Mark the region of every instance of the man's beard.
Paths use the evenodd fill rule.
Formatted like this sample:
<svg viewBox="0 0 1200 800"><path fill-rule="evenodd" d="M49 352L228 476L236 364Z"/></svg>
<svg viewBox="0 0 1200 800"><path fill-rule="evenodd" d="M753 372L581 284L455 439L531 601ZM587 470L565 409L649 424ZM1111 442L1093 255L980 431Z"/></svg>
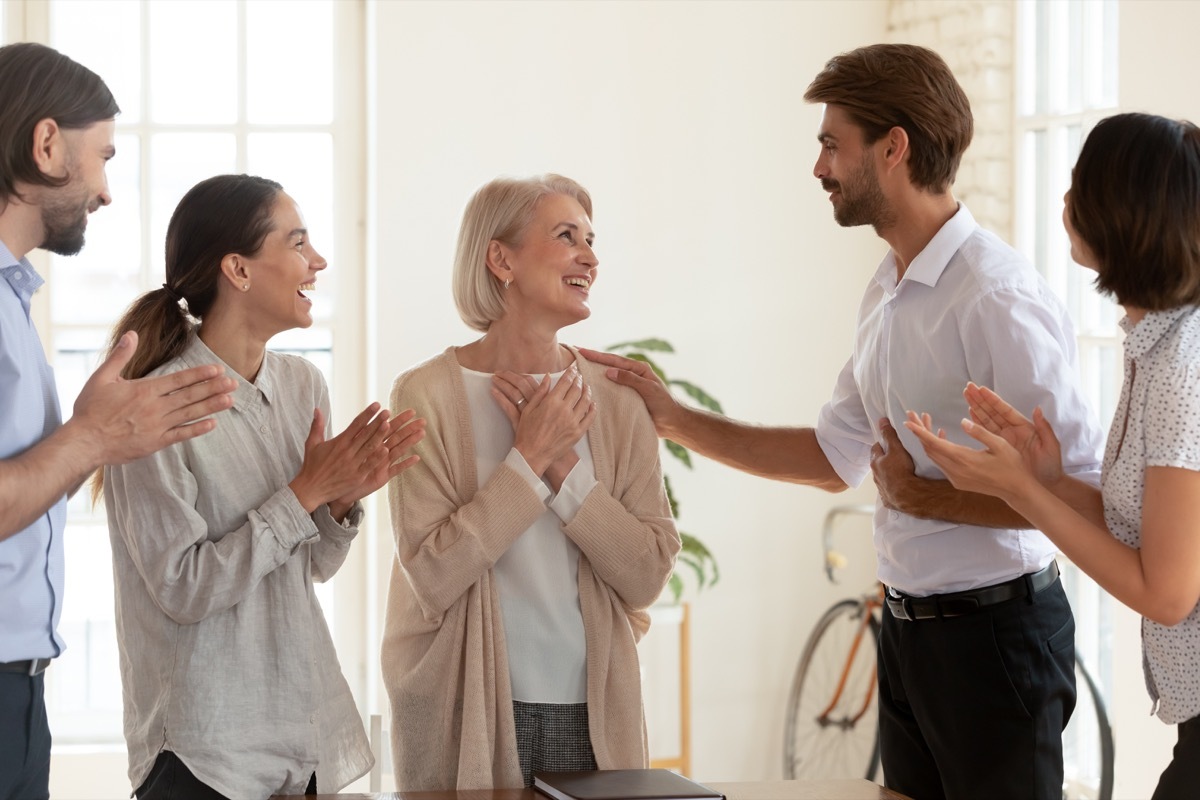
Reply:
<svg viewBox="0 0 1200 800"><path fill-rule="evenodd" d="M886 199L879 184L869 150L865 155L859 167L846 181L836 182L827 180L822 181L823 189L838 191L841 195L841 202L834 205L835 222L844 227L871 225L877 229L890 217Z"/></svg>
<svg viewBox="0 0 1200 800"><path fill-rule="evenodd" d="M81 200L75 197L65 197L55 192L49 192L41 210L42 221L44 230L42 248L58 255L69 256L78 254L84 246L88 211L86 196ZM66 192L67 186L59 191Z"/></svg>

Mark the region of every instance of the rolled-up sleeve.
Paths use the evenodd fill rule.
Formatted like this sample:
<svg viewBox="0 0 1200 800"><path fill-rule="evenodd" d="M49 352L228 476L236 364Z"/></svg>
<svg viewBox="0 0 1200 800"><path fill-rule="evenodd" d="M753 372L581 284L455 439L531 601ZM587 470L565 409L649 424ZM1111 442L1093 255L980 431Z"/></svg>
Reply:
<svg viewBox="0 0 1200 800"><path fill-rule="evenodd" d="M858 487L870 472L870 451L876 439L854 376L852 357L847 362L839 374L831 400L823 406L819 413L815 432L818 443L833 469L848 487Z"/></svg>

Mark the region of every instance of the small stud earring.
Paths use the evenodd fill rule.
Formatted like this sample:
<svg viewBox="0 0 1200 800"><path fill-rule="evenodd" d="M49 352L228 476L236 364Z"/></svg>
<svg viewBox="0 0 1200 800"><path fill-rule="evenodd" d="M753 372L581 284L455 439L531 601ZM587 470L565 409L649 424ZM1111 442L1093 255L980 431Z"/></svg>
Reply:
<svg viewBox="0 0 1200 800"><path fill-rule="evenodd" d="M250 284L245 282L242 286L242 290L247 292L250 288Z"/></svg>

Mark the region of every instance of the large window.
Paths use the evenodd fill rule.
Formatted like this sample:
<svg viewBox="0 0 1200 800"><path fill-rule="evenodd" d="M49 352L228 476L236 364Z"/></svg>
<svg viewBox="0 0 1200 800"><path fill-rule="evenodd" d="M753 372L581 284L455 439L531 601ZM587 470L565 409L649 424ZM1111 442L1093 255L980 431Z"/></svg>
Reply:
<svg viewBox="0 0 1200 800"><path fill-rule="evenodd" d="M1091 286L1092 274L1071 262L1066 234L1061 224L1062 198L1069 186L1071 169L1085 133L1097 120L1116 111L1116 0L1024 0L1019 8L1019 79L1017 128L1019 140L1017 242L1041 269L1072 312L1079 335L1083 381L1102 419L1110 419L1121 379L1119 311L1111 301L1098 295Z"/></svg>
<svg viewBox="0 0 1200 800"><path fill-rule="evenodd" d="M1121 335L1117 323L1122 314L1112 301L1098 295L1091 284L1093 274L1071 261L1067 236L1061 222L1064 194L1070 186L1070 173L1084 136L1096 121L1116 111L1117 0L1022 0L1018 7L1017 48L1017 244L1038 267L1069 308L1077 329L1083 388L1102 424L1112 418L1122 377ZM1106 694L1111 698L1112 598L1070 564L1064 572L1064 581L1076 615L1076 650L1097 676ZM1068 777L1093 785L1099 769L1094 752L1083 749L1073 754L1068 740Z"/></svg>
<svg viewBox="0 0 1200 800"><path fill-rule="evenodd" d="M314 298L314 326L280 335L270 346L308 356L324 372L333 393L335 422L360 400L357 351L362 331L338 320L359 320L360 313L336 313L360 295L361 125L357 91L337 92L334 87L362 85L355 59L359 4L329 0L89 0L23 4L27 29L48 31L48 43L102 75L122 106L116 129L117 156L107 169L114 203L91 217L86 248L75 258L52 257L41 266L49 273L43 301L42 334L54 364L64 408L68 412L122 310L139 294L164 282L164 231L178 199L197 181L218 173L247 172L278 180L302 208L315 245L330 262ZM121 694L116 651L109 541L103 508L92 509L85 490L71 500L66 538L68 595L60 630L69 648L48 674L48 701L57 743L121 741ZM330 585L317 589L332 624L334 595ZM352 355L334 364L334 349Z"/></svg>

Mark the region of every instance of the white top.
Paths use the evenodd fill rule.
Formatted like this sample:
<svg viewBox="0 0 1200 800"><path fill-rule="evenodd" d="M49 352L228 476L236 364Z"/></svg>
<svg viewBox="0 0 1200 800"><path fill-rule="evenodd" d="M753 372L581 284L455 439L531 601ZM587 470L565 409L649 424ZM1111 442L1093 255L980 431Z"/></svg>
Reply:
<svg viewBox="0 0 1200 800"><path fill-rule="evenodd" d="M928 412L953 442L978 447L962 430L958 422L969 414L962 392L968 381L992 388L1026 415L1040 404L1063 445L1065 471L1095 484L1099 479L1101 432L1082 395L1077 376L1075 335L1067 312L1038 273L1011 247L980 227L962 204L909 267L897 285L894 253L888 251L861 301L853 353L839 376L832 398L819 414L815 435L835 471L850 486L858 486L870 472L870 448L880 437L878 420L888 418L914 461L919 477L944 479L904 423L906 411ZM1042 568L1053 558L1057 548L1039 531L998 529L913 518L877 503L874 530L880 581L902 592L919 595L958 591L1001 582Z"/></svg>
<svg viewBox="0 0 1200 800"><path fill-rule="evenodd" d="M1148 313L1135 327L1127 317L1120 322L1125 332L1125 379L1110 431L1104 458L1102 487L1106 525L1122 543L1140 548L1145 468L1170 467L1200 471L1200 310L1192 306ZM1157 715L1168 724L1182 723L1200 714L1200 605L1181 622L1171 628L1143 618L1142 629L1144 672L1147 689L1157 708Z"/></svg>
<svg viewBox="0 0 1200 800"><path fill-rule="evenodd" d="M463 368L463 378L470 411L475 447L478 485L484 485L498 466L505 462L523 476L547 504L547 510L515 541L493 567L501 608L513 699L521 702L566 704L583 703L587 700L586 663L586 641L580 605L577 577L580 548L562 531L562 525L571 521L596 482L591 452L586 433L573 448L579 459L556 496L513 446L514 432L510 422L491 395L492 375ZM563 372L551 374L552 383L557 383Z"/></svg>
<svg viewBox="0 0 1200 800"><path fill-rule="evenodd" d="M124 697L124 724L131 786L142 784L161 750L173 751L199 780L225 796L247 800L302 793L315 770L322 792L334 793L369 770L374 761L356 704L342 673L313 582L328 580L341 566L358 531L362 505L356 504L343 525L331 518L327 504L307 514L288 485L301 466L314 408L321 408L329 420L328 390L318 369L303 358L268 351L253 385L227 366L226 374L237 379L232 408L220 415L216 430L123 465L106 467L104 488L115 578L116 621ZM162 374L221 361L194 334L182 355L150 374Z"/></svg>

